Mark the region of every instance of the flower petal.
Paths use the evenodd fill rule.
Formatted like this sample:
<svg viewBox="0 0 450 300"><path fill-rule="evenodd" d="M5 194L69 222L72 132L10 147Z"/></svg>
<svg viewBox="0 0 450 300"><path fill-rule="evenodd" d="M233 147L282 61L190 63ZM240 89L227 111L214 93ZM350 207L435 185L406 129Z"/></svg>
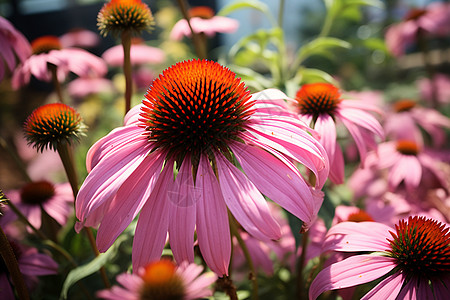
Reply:
<svg viewBox="0 0 450 300"><path fill-rule="evenodd" d="M402 273L396 273L388 277L381 282L361 298L361 300L370 300L370 299L374 300L379 299L392 300L396 299L402 287L402 285L405 279Z"/></svg>

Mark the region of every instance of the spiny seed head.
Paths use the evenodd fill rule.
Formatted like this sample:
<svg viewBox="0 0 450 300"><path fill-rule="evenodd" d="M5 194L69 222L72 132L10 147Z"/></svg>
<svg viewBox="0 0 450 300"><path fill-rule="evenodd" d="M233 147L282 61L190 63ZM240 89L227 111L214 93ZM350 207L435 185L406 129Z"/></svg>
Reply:
<svg viewBox="0 0 450 300"><path fill-rule="evenodd" d="M97 24L101 34L105 36L110 32L114 35L117 35L126 30L130 30L134 33L138 34L145 30L150 31L154 23L152 12L148 6L140 0L112 0L104 5L97 16Z"/></svg>
<svg viewBox="0 0 450 300"><path fill-rule="evenodd" d="M20 192L21 200L23 203L33 205L39 205L44 203L51 199L55 194L55 190L54 185L47 181L43 180L43 181L30 182L23 187Z"/></svg>
<svg viewBox="0 0 450 300"><path fill-rule="evenodd" d="M394 111L397 112L402 112L409 111L417 105L415 101L407 99L401 99L403 100L396 101L393 105Z"/></svg>
<svg viewBox="0 0 450 300"><path fill-rule="evenodd" d="M43 36L36 39L31 42L32 51L35 55L43 53L47 53L51 51L52 50L58 50L62 49L62 46L58 37L49 35L45 36Z"/></svg>
<svg viewBox="0 0 450 300"><path fill-rule="evenodd" d="M60 103L55 103L51 104L47 104L35 109L27 119L24 125L24 130L26 138L31 145L39 151L49 148L56 150L58 146L64 143L72 144L72 140L78 141L81 135L83 135L86 128L82 121L81 116L72 108L67 105Z"/></svg>
<svg viewBox="0 0 450 300"><path fill-rule="evenodd" d="M450 274L450 228L441 222L423 217L414 216L407 219L409 220L402 220L395 226L396 232L390 232L392 239L388 239L392 249L388 251L390 256L396 259L398 268L404 273L407 278L415 277L427 280L434 279L439 279L441 276Z"/></svg>
<svg viewBox="0 0 450 300"><path fill-rule="evenodd" d="M365 211L360 209L358 212L351 213L348 217L348 221L353 222L359 222L370 221L374 221L372 217Z"/></svg>
<svg viewBox="0 0 450 300"><path fill-rule="evenodd" d="M215 13L213 9L207 6L197 6L189 9L188 14L190 18L197 17L204 19L211 19L213 16L214 18Z"/></svg>
<svg viewBox="0 0 450 300"><path fill-rule="evenodd" d="M180 300L185 299L186 290L184 282L182 280L176 272L176 267L169 259L162 259L162 260L148 264L144 269L144 273L140 276L143 280L143 284L140 290L140 295L139 299L146 300L164 300L168 299L173 300Z"/></svg>
<svg viewBox="0 0 450 300"><path fill-rule="evenodd" d="M296 95L296 99L298 102L301 114L305 114L312 115L316 117L321 114L327 113L333 115L335 111L342 99L340 99L341 95L339 89L335 86L331 84L325 83L315 83L311 84L306 84L301 87L298 91Z"/></svg>
<svg viewBox="0 0 450 300"><path fill-rule="evenodd" d="M206 60L191 60L177 63L164 71L152 84L145 96L141 113L141 126L147 128L149 141L154 142L154 149L160 148L179 159L187 153L192 154L194 159L203 153L210 154L214 151L226 151L228 142L236 138L241 131L245 130L246 122L253 112L252 107L254 102L250 100L250 93L235 73L215 62Z"/></svg>
<svg viewBox="0 0 450 300"><path fill-rule="evenodd" d="M419 152L419 146L415 142L408 140L398 140L396 143L396 150L402 154L407 155L417 155Z"/></svg>

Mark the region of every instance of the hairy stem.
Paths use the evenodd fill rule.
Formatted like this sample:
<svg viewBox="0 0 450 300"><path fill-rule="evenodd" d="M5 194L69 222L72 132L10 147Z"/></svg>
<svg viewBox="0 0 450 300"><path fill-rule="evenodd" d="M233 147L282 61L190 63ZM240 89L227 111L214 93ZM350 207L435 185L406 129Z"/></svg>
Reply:
<svg viewBox="0 0 450 300"><path fill-rule="evenodd" d="M125 115L131 108L131 101L133 84L132 79L132 75L131 54L130 56L131 48L131 30L124 30L121 35L121 41L123 48L124 57L123 66L123 71L125 78Z"/></svg>
<svg viewBox="0 0 450 300"><path fill-rule="evenodd" d="M184 0L177 0L178 5L183 16L186 20L191 32L192 40L197 57L201 59L205 59L207 58L206 47L206 42L205 44L206 39L202 39L200 35L194 31L191 25L190 21L190 17L188 12L187 5Z"/></svg>

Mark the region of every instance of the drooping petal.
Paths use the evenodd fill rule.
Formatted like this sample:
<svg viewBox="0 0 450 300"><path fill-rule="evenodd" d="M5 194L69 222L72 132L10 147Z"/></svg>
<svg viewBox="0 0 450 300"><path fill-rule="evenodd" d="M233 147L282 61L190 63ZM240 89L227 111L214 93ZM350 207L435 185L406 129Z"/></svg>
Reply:
<svg viewBox="0 0 450 300"><path fill-rule="evenodd" d="M207 264L214 272L220 276L224 275L228 275L228 269L231 253L231 242L230 233L227 210L218 182L207 159L202 156L199 163L196 179L196 187L201 191L200 196L197 202L197 214L196 216L198 241L201 253Z"/></svg>
<svg viewBox="0 0 450 300"><path fill-rule="evenodd" d="M344 182L345 172L345 167L344 158L341 147L338 143L335 144L335 148L334 159L331 161L330 159L330 169L329 178L333 183L337 184L341 184Z"/></svg>
<svg viewBox="0 0 450 300"><path fill-rule="evenodd" d="M216 159L217 167L221 190L225 201L229 209L238 222L245 228L247 232L259 239L264 240L272 239L275 240L281 238L281 230L279 225L271 214L267 202L252 182L239 170L225 159L221 154L217 154Z"/></svg>
<svg viewBox="0 0 450 300"><path fill-rule="evenodd" d="M111 202L99 227L96 240L99 251L104 252L110 247L119 235L131 222L136 216L149 197L160 174L165 156L159 152L155 152L145 158L142 162L136 169L127 179L118 190Z"/></svg>
<svg viewBox="0 0 450 300"><path fill-rule="evenodd" d="M294 215L305 222L311 222L313 218L314 212L313 198L310 192L309 186L305 182L297 170L290 161L280 156L278 158L263 150L257 147L246 145L239 143L234 143L229 146L232 150L247 176L263 194L280 205Z"/></svg>
<svg viewBox="0 0 450 300"><path fill-rule="evenodd" d="M173 161L168 161L155 184L154 188L149 197L142 208L137 224L133 241L132 254L132 259L133 269L137 270L152 261L159 259L166 242L170 216L167 193L169 186L173 184Z"/></svg>
<svg viewBox="0 0 450 300"><path fill-rule="evenodd" d="M310 286L309 295L309 299L316 299L321 294L326 291L331 290L349 287L369 282L381 277L391 271L395 266L394 259L389 257L370 255L356 255L331 265L321 271L314 280Z"/></svg>
<svg viewBox="0 0 450 300"><path fill-rule="evenodd" d="M21 256L18 261L19 266L21 273L28 275L47 275L56 274L58 271L58 265L52 258L47 255L40 253L38 253L36 249L30 248L25 251Z"/></svg>
<svg viewBox="0 0 450 300"><path fill-rule="evenodd" d="M178 264L183 261L194 262L194 250L193 246L194 242L194 235L196 219L196 203L199 199L200 195L200 191L194 185L194 181L192 173L192 166L190 157L186 156L177 175L174 185L172 187L168 192L168 198L171 206L170 211L169 234L170 244L174 257Z"/></svg>
<svg viewBox="0 0 450 300"><path fill-rule="evenodd" d="M334 161L334 155L337 141L336 140L337 137L336 132L336 127L333 118L328 114L320 114L316 121L314 128L320 135L320 142L324 147L328 155L330 162Z"/></svg>
<svg viewBox="0 0 450 300"><path fill-rule="evenodd" d="M422 167L417 157L409 155L400 155L398 160L392 167L390 171L389 169L388 181L391 188L397 187L403 179L408 188L414 188L418 187L422 177Z"/></svg>
<svg viewBox="0 0 450 300"><path fill-rule="evenodd" d="M361 300L370 300L370 299L374 300L379 299L392 300L396 299L402 287L403 282L405 279L402 273L396 273L388 277L381 282L375 287L362 297Z"/></svg>

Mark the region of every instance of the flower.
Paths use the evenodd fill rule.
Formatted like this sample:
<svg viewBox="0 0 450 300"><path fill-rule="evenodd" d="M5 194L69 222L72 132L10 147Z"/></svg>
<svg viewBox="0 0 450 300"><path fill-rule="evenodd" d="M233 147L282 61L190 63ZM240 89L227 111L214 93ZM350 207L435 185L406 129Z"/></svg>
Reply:
<svg viewBox="0 0 450 300"><path fill-rule="evenodd" d="M358 149L361 161L364 162L366 156L367 148L376 148L375 135L382 139L384 135L382 127L376 119L365 111L379 111L376 106L363 102L342 99L340 91L336 86L326 83L304 84L297 92L296 97L297 103L293 110L298 112L301 119L312 126L320 135L320 141L326 150L330 161L330 180L337 184L343 183L344 179L344 160L341 148L337 142L336 126L335 122L339 120L343 123L350 133L355 141Z"/></svg>
<svg viewBox="0 0 450 300"><path fill-rule="evenodd" d="M400 140L396 141L391 141L379 144L377 151L369 154L366 161L368 166L373 166L379 169L388 169L388 186L391 191L396 189L400 184L403 181L408 190L413 190L419 187L422 181L425 171L427 177L432 176L438 183L441 187L446 187L445 174L439 168L439 161L434 156L429 154L427 150L421 147L413 141L407 140Z"/></svg>
<svg viewBox="0 0 450 300"><path fill-rule="evenodd" d="M212 295L212 291L209 287L218 277L211 272L201 274L203 267L185 262L177 267L168 258L163 260L152 262L142 268L135 274L124 273L118 276L116 281L123 286L115 286L111 289L98 292L97 296L103 299L117 300L162 299L180 299L189 300L207 297Z"/></svg>
<svg viewBox="0 0 450 300"><path fill-rule="evenodd" d="M436 97L437 101L442 104L446 104L446 105L450 103L450 76L443 74L439 73L434 75L432 79L427 78L423 78L418 81L418 85L421 98L425 100L429 103L433 103L433 98Z"/></svg>
<svg viewBox="0 0 450 300"><path fill-rule="evenodd" d="M280 238L280 227L274 219L262 194L273 200L305 222L305 227L314 220L323 199L320 189L328 176L328 163L324 149L317 140L306 131L307 126L295 118L275 113L284 107L286 95L277 90L267 90L251 95L242 82L228 69L215 62L206 60L191 60L178 63L167 69L152 83L141 106L132 110L125 118L125 126L116 129L93 145L87 156L88 175L80 189L76 202L77 230L84 226L98 226L97 244L100 251L105 251L141 210L133 243L133 266L137 268L160 257L169 231L172 251L177 262L185 260L193 261L194 228L196 228L199 247L208 266L219 275L227 274L231 250L227 208L248 233L263 240ZM302 163L318 177L314 188L307 184L293 162ZM242 168L243 173L234 165L237 161ZM174 166L177 174L174 182Z"/></svg>
<svg viewBox="0 0 450 300"><path fill-rule="evenodd" d="M140 0L112 0L104 4L97 17L97 24L102 35L106 36L110 32L114 34L114 35L126 30L131 30L132 32L139 33L145 30L150 31L152 28L154 21L151 11L147 5Z"/></svg>
<svg viewBox="0 0 450 300"><path fill-rule="evenodd" d="M54 36L44 36L32 41L33 54L30 56L14 71L12 79L12 85L14 89L18 88L29 83L31 75L35 76L39 80L50 82L52 78L52 69L56 68L55 72L58 80L62 82L71 71L81 77L85 77L89 76L100 77L106 74L107 70L107 66L102 59L82 49L74 48L63 48L58 38Z"/></svg>
<svg viewBox="0 0 450 300"><path fill-rule="evenodd" d="M16 65L16 57L22 62L31 55L31 46L28 41L9 21L4 18L0 16L0 53L10 71L13 71ZM5 69L3 61L0 61L0 83L3 79L5 74Z"/></svg>
<svg viewBox="0 0 450 300"><path fill-rule="evenodd" d="M423 130L429 134L435 147L439 147L445 144L446 140L446 134L445 129L450 129L450 119L438 111L434 109L422 107L415 101L408 99L397 100L393 105L393 113L387 114L384 124L384 128L387 136L389 136L397 140L401 139L414 141L420 145L423 145L422 130Z"/></svg>
<svg viewBox="0 0 450 300"><path fill-rule="evenodd" d="M425 217L411 216L406 220L401 220L394 229L384 224L373 222L343 222L332 227L327 234L327 239L324 245L325 249L342 252L372 252L367 254L354 255L342 261L335 263L321 271L314 280L309 291L309 299L316 299L323 291L345 288L373 281L378 278L384 278L381 282L366 294L362 299L446 299L449 293L450 281L450 249L449 245L450 235L448 225Z"/></svg>
<svg viewBox="0 0 450 300"><path fill-rule="evenodd" d="M214 11L210 7L204 6L197 6L199 7L194 7L189 10L189 21L192 28L196 33L203 33L209 37L213 36L217 33L232 33L236 31L239 26L239 22L233 19L221 16L215 16ZM189 25L185 19L180 19L174 26L170 34L170 38L174 40L181 40L185 36L191 36L191 30L189 27Z"/></svg>
<svg viewBox="0 0 450 300"><path fill-rule="evenodd" d="M100 45L100 39L99 35L95 32L81 28L73 28L68 32L64 34L59 37L61 44L63 48L73 47L86 48L91 48Z"/></svg>
<svg viewBox="0 0 450 300"><path fill-rule="evenodd" d="M83 135L86 127L83 123L80 115L72 108L66 104L58 103L54 103L41 106L34 110L27 119L24 124L25 135L29 144L32 144L38 151L42 151L48 148L56 150L60 144L64 143L71 144L73 140L78 140L81 134Z"/></svg>
<svg viewBox="0 0 450 300"><path fill-rule="evenodd" d="M133 37L130 50L130 56L132 65L136 65L149 63L154 64L162 63L165 59L165 55L164 51L158 48L149 46L145 44L142 40ZM102 54L102 58L111 66L123 66L124 56L123 49L122 45L117 45L108 49Z"/></svg>
<svg viewBox="0 0 450 300"><path fill-rule="evenodd" d="M447 36L450 32L450 22L448 16L450 13L450 5L447 3L435 2L422 9L411 9L402 22L390 26L387 30L385 36L386 44L390 52L395 56L400 56L404 54L406 49L417 41L419 34L425 34L428 36Z"/></svg>
<svg viewBox="0 0 450 300"><path fill-rule="evenodd" d="M55 184L45 180L41 180L39 181L35 181L25 184L21 189L6 191L6 194L19 210L35 228L40 229L42 222L42 210L43 210L58 223L63 226L65 225L69 217L73 211L73 206L74 198L71 187L69 183ZM16 214L10 209L6 209L2 220L5 224L17 219Z"/></svg>
<svg viewBox="0 0 450 300"><path fill-rule="evenodd" d="M83 99L89 95L94 94L105 92L115 92L115 87L111 80L104 78L85 77L87 78L78 78L71 81L68 85L68 92L71 97Z"/></svg>
<svg viewBox="0 0 450 300"><path fill-rule="evenodd" d="M26 247L11 239L8 239L18 263L19 269L23 276L28 288L33 288L33 286L37 280L36 276L57 274L58 270L58 265L52 258L44 254L38 252L36 248ZM1 255L0 257L0 287L2 299L8 300L12 300L16 299L15 295L10 283L9 273Z"/></svg>

